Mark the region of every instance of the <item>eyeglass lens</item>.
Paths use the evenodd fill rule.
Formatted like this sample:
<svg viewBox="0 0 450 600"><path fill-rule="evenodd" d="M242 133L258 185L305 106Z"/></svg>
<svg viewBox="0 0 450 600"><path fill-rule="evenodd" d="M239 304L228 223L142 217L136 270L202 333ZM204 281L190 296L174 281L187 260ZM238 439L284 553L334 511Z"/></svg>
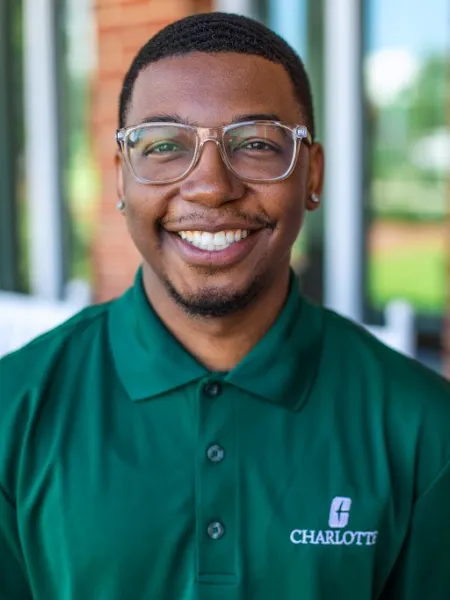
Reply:
<svg viewBox="0 0 450 600"><path fill-rule="evenodd" d="M285 175L292 163L295 151L295 140L290 130L276 124L258 123L238 125L226 130L223 139L224 150L229 167L240 177L255 180L265 180L276 179ZM145 181L161 182L168 181L181 177L190 169L196 157L198 141L195 129L187 126L161 125L150 124L134 129L129 133L127 141L129 157L132 169L138 178Z"/></svg>

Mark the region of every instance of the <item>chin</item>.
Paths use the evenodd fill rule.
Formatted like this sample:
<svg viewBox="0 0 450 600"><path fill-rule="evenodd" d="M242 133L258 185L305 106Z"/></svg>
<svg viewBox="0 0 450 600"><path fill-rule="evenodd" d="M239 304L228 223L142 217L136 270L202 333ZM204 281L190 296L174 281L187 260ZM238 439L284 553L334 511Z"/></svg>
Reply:
<svg viewBox="0 0 450 600"><path fill-rule="evenodd" d="M254 302L262 290L260 283L260 279L254 278L246 285L242 286L238 286L231 284L219 284L219 282L214 281L215 277L211 276L206 279L202 277L202 282L197 285L178 286L173 282L166 279L166 286L170 295L184 311L193 316L199 316L215 318L223 317L240 312L246 308Z"/></svg>

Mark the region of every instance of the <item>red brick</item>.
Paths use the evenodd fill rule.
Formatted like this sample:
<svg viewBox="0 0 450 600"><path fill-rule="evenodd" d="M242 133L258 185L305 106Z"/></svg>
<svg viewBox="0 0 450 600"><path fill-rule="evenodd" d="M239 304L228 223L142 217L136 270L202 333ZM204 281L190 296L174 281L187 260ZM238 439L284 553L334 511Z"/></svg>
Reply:
<svg viewBox="0 0 450 600"><path fill-rule="evenodd" d="M94 10L100 10L106 6L110 6L121 5L125 6L137 4L148 5L149 0L95 0L94 5Z"/></svg>
<svg viewBox="0 0 450 600"><path fill-rule="evenodd" d="M102 40L99 46L98 51L99 70L102 75L106 73L113 73L115 74L119 72L123 69L123 45L122 36L117 34L116 32L107 32L102 36Z"/></svg>
<svg viewBox="0 0 450 600"><path fill-rule="evenodd" d="M121 30L125 27L134 27L161 21L169 21L179 19L192 11L186 11L181 0L151 0L147 2L135 3L127 5L118 4L101 7L97 10L97 18L100 31L115 30Z"/></svg>
<svg viewBox="0 0 450 600"><path fill-rule="evenodd" d="M138 50L161 29L171 21L163 21L161 22L152 22L152 23L134 27L124 31L121 35L123 54L123 61L127 69Z"/></svg>

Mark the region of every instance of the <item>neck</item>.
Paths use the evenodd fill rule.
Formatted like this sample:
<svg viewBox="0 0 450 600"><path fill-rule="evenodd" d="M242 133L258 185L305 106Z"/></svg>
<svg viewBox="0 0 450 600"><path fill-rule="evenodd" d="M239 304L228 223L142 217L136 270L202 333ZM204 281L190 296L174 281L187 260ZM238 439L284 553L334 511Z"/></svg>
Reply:
<svg viewBox="0 0 450 600"><path fill-rule="evenodd" d="M153 308L168 329L189 352L210 371L228 371L234 368L252 349L272 326L282 308L287 296L289 285L289 267L279 271L266 290L262 291L250 306L238 313L221 318L200 318L189 316L169 295L164 285L148 265L144 265L143 278L146 294Z"/></svg>

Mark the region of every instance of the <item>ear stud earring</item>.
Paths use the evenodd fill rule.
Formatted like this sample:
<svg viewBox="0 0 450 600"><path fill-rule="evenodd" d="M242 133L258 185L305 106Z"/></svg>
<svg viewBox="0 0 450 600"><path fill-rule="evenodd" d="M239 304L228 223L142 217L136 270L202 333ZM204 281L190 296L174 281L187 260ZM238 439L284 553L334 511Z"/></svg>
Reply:
<svg viewBox="0 0 450 600"><path fill-rule="evenodd" d="M125 204L124 200L119 200L117 203L116 207L119 212L123 212L124 208L125 208Z"/></svg>

